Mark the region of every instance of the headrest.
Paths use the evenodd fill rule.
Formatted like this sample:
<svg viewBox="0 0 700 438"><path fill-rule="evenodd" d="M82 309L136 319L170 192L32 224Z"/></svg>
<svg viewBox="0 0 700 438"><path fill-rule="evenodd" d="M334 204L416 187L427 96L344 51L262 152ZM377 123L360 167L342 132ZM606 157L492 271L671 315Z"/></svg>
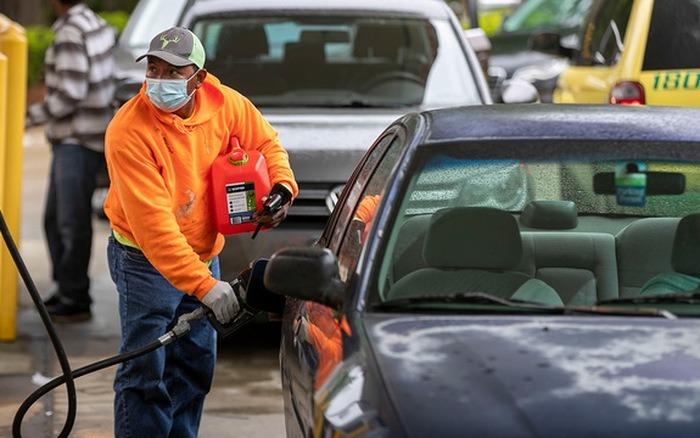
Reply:
<svg viewBox="0 0 700 438"><path fill-rule="evenodd" d="M357 58L365 58L369 57L386 58L397 61L400 48L407 46L407 32L403 25L391 24L368 23L359 25L358 24L357 28L353 52L353 56Z"/></svg>
<svg viewBox="0 0 700 438"><path fill-rule="evenodd" d="M680 220L675 236L672 253L672 266L675 271L683 274L695 276L700 276L700 213L686 216Z"/></svg>
<svg viewBox="0 0 700 438"><path fill-rule="evenodd" d="M533 201L526 205L522 213L520 220L521 224L531 228L554 230L574 229L578 224L577 210L575 202L554 200L552 201Z"/></svg>
<svg viewBox="0 0 700 438"><path fill-rule="evenodd" d="M304 66L307 64L321 64L325 63L325 44L318 42L294 42L290 43L286 43L285 46L284 62Z"/></svg>
<svg viewBox="0 0 700 438"><path fill-rule="evenodd" d="M520 233L516 222L511 214L498 209L477 207L458 207L440 210L433 214L424 245L423 252L425 261L432 267L441 268L472 268L508 270L517 267L522 255L522 245Z"/></svg>
<svg viewBox="0 0 700 438"><path fill-rule="evenodd" d="M269 46L266 32L262 25L258 25L242 26L236 25L223 27L218 38L216 58L221 59L228 57L235 59L253 59L263 55L267 55L269 51Z"/></svg>

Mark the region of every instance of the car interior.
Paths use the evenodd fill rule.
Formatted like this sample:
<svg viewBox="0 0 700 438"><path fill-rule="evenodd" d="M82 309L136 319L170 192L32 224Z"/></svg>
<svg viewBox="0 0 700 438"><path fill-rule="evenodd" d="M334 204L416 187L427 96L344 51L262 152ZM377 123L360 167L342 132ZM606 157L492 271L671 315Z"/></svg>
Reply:
<svg viewBox="0 0 700 438"><path fill-rule="evenodd" d="M546 304L593 305L601 301L641 296L644 286L659 276L700 275L700 263L694 255L699 248L700 215L690 215L683 218L669 218L609 219L606 232L591 232L602 222L600 217L577 216L575 205L569 201L532 201L519 216L501 210L476 207L459 207L441 210L433 215L418 215L407 220L400 229L390 274L391 284L386 299L406 297L430 291L436 294L483 291L505 298L523 298L516 292L525 282L537 279L542 291L533 301ZM507 282L501 287L494 287L493 274L507 272L509 277L498 276L499 282ZM695 249L689 249L688 236L694 236ZM479 276L468 272L475 269L481 270ZM551 290L556 292L557 298L551 298ZM520 257L512 261L513 253Z"/></svg>
<svg viewBox="0 0 700 438"><path fill-rule="evenodd" d="M426 20L406 19L376 20L365 18L326 19L295 17L252 20L217 20L199 23L194 29L201 35L209 61L208 68L247 95L275 95L297 90L347 90L381 96L385 92L392 96L397 90L382 90L389 82L400 82L405 88L412 84L417 94L411 99L420 101L431 66L437 54L437 37L435 29ZM411 90L403 89L403 95Z"/></svg>
<svg viewBox="0 0 700 438"><path fill-rule="evenodd" d="M502 209L486 206L451 205L428 212L403 215L393 236L380 290L381 300L482 292L499 298L533 302L548 305L591 306L606 301L662 294L695 292L700 285L700 214L692 213L695 197L685 197L686 213L675 217L611 214L579 213L577 203L570 200L530 200L520 209ZM649 192L659 189L654 181L663 181L675 193L683 193L685 180L681 179L683 187L674 187L676 173L649 172ZM595 175L613 177L611 173ZM606 193L615 188L603 188Z"/></svg>

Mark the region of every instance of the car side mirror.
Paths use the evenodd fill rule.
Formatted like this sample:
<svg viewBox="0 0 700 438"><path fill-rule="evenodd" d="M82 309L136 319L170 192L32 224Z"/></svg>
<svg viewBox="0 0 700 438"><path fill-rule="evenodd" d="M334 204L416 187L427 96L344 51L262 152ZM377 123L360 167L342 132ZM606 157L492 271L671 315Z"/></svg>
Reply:
<svg viewBox="0 0 700 438"><path fill-rule="evenodd" d="M515 104L538 103L540 102L539 93L536 87L531 83L521 79L511 79L503 83L500 96L500 102L508 104Z"/></svg>
<svg viewBox="0 0 700 438"><path fill-rule="evenodd" d="M464 30L464 34L468 42L474 51L485 75L488 75L489 62L492 45L488 37L482 28L473 28Z"/></svg>
<svg viewBox="0 0 700 438"><path fill-rule="evenodd" d="M343 284L340 278L337 259L330 250L322 248L295 247L281 250L274 254L268 263L264 275L264 284L267 289L275 293L303 300L313 301L335 309L341 308L343 303Z"/></svg>
<svg viewBox="0 0 700 438"><path fill-rule="evenodd" d="M533 35L529 41L529 48L534 51L540 52L556 56L561 56L569 58L573 58L573 49L562 46L562 38L560 34L553 32L541 32Z"/></svg>

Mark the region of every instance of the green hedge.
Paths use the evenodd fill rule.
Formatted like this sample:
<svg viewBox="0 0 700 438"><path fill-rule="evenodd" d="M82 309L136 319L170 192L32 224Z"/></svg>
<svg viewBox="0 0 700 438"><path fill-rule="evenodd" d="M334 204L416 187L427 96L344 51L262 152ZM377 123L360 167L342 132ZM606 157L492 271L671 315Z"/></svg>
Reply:
<svg viewBox="0 0 700 438"><path fill-rule="evenodd" d="M53 39L53 33L50 27L44 26L27 26L26 32L28 43L28 86L30 87L41 82L44 62L44 56L46 51ZM130 15L123 11L106 11L99 14L108 24L116 29L120 34L124 29Z"/></svg>
<svg viewBox="0 0 700 438"><path fill-rule="evenodd" d="M42 80L42 73L44 62L44 55L46 50L53 40L53 32L49 27L41 26L27 26L26 33L28 45L28 86L32 86L38 83Z"/></svg>
<svg viewBox="0 0 700 438"><path fill-rule="evenodd" d="M129 18L129 14L124 11L105 11L98 14L111 26L117 29L118 33L121 34L125 27Z"/></svg>

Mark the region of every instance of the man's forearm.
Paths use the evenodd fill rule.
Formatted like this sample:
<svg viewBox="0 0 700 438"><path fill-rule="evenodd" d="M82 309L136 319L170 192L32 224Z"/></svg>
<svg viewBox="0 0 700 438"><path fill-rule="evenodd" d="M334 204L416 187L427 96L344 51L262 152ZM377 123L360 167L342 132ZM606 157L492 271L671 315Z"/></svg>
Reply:
<svg viewBox="0 0 700 438"><path fill-rule="evenodd" d="M39 103L35 103L29 106L27 110L26 125L28 127L34 126L40 124L46 123L49 119L49 115L44 106L43 102Z"/></svg>
<svg viewBox="0 0 700 438"><path fill-rule="evenodd" d="M58 90L47 95L43 102L30 105L27 111L27 126L32 126L48 122L52 119L57 119L64 118L74 113L77 109L78 99L72 98Z"/></svg>

